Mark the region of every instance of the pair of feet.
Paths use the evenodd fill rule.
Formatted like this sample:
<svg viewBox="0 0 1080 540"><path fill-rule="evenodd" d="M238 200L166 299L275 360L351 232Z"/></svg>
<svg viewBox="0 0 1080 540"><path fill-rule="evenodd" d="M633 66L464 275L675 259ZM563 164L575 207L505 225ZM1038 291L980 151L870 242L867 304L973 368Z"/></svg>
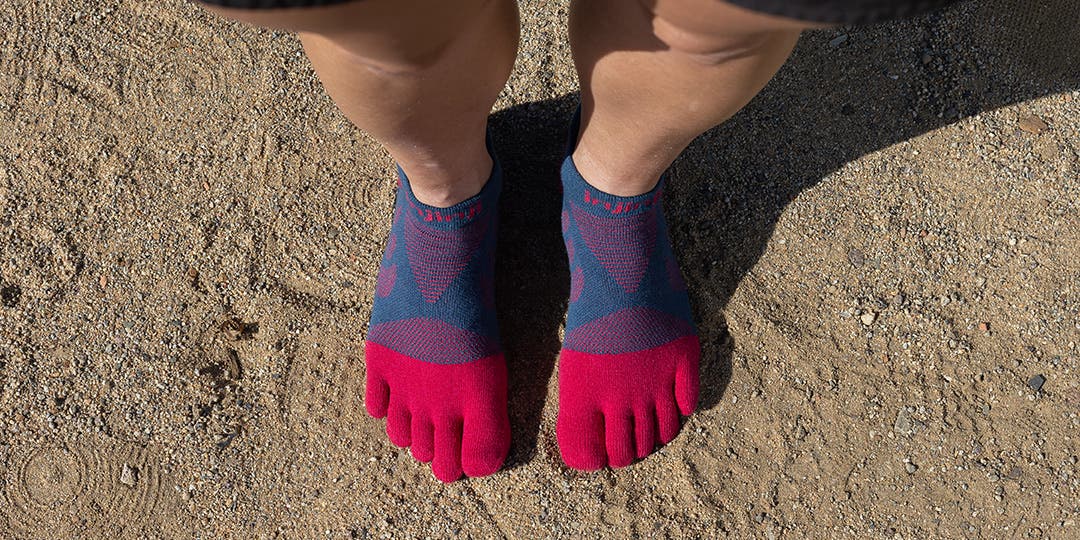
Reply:
<svg viewBox="0 0 1080 540"><path fill-rule="evenodd" d="M417 461L431 462L434 475L444 482L491 474L500 468L511 446L507 407L507 370L499 344L494 298L494 259L498 197L503 176L496 159L491 177L478 195L449 208L430 207L416 200L401 170L391 233L380 267L366 348L366 408L373 417L386 419L386 431L393 444L410 448ZM562 457L570 467L585 470L626 466L672 440L680 429L680 414L690 415L697 403L699 350L684 283L672 251L661 207L662 182L651 192L633 197L616 197L595 189L579 174L573 162L571 145L561 171L563 194L562 229L570 264L571 285L565 337L559 360L559 408L557 435Z"/></svg>

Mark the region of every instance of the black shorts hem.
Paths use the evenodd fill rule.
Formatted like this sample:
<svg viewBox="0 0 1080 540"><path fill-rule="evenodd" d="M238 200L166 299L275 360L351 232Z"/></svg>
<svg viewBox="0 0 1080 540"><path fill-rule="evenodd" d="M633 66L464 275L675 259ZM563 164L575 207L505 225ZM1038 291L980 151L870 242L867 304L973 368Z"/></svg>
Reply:
<svg viewBox="0 0 1080 540"><path fill-rule="evenodd" d="M959 0L919 0L899 1L835 0L831 1L797 0L724 0L732 4L761 13L816 23L837 24L870 24L894 19L911 17L946 6Z"/></svg>
<svg viewBox="0 0 1080 540"><path fill-rule="evenodd" d="M914 16L954 3L959 0L909 0L905 1L883 0L725 0L732 4L761 13L816 23L837 24L866 24ZM336 5L357 0L197 0L202 2L224 7L251 9L298 8Z"/></svg>
<svg viewBox="0 0 1080 540"><path fill-rule="evenodd" d="M318 7L335 5L350 2L355 0L196 0L203 3L229 8L252 9L270 9L293 8Z"/></svg>

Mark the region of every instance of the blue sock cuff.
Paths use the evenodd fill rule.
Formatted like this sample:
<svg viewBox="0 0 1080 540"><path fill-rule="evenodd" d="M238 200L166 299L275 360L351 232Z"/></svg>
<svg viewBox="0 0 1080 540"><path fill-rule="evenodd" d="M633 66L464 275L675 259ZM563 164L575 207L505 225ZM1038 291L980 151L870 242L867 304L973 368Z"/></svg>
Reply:
<svg viewBox="0 0 1080 540"><path fill-rule="evenodd" d="M497 212L497 204L502 185L502 174L501 165L494 151L489 134L487 141L488 151L493 163L492 170L488 180L478 194L454 205L444 208L428 205L419 201L413 192L406 174L398 164L397 169L399 180L399 194L404 197L408 210L415 212L422 222L434 227L444 229L453 229L463 227L492 212Z"/></svg>
<svg viewBox="0 0 1080 540"><path fill-rule="evenodd" d="M610 216L642 213L653 207L661 198L665 177L662 175L655 187L647 193L628 197L609 194L589 184L580 173L573 159L581 118L580 106L575 112L570 125L566 156L562 164L561 175L564 200L569 201L593 214Z"/></svg>
<svg viewBox="0 0 1080 540"><path fill-rule="evenodd" d="M577 206L592 214L613 216L626 215L635 215L648 211L660 202L663 190L664 178L663 176L652 190L644 194L626 197L609 194L598 189L587 182L578 171L571 155L567 155L563 163L561 172L564 200L571 201Z"/></svg>

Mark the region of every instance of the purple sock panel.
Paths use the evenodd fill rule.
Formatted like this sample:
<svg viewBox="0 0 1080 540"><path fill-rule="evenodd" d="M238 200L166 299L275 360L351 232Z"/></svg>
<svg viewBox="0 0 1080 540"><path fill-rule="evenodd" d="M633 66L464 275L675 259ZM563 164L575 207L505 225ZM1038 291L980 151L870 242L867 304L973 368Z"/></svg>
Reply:
<svg viewBox="0 0 1080 540"><path fill-rule="evenodd" d="M661 203L663 180L649 193L632 197L620 197L605 193L588 184L568 155L563 165L563 229L571 270L571 293L564 348L592 354L618 354L648 349L695 333L685 285L669 240Z"/></svg>
<svg viewBox="0 0 1080 540"><path fill-rule="evenodd" d="M494 255L496 235L497 202L501 186L501 170L496 166L490 179L479 194L450 208L437 208L422 203L415 198L404 173L399 169L400 178L392 228L378 278L368 340L421 361L443 364L465 363L491 355L499 351L498 331L494 307Z"/></svg>

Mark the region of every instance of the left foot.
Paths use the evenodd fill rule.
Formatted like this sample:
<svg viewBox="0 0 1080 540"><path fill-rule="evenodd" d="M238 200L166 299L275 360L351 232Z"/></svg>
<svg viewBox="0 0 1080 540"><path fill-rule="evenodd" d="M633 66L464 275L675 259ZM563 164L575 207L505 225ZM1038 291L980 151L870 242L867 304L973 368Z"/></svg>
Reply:
<svg viewBox="0 0 1080 540"><path fill-rule="evenodd" d="M620 197L598 191L584 180L569 154L562 167L563 197L562 228L570 262L571 280L570 302L559 368L559 408L557 436L564 461L571 467L584 470L625 466L650 454L658 444L669 443L679 432L681 414L690 415L698 399L700 346L692 319L686 289L669 241L661 203L662 180L651 192L633 197Z"/></svg>

